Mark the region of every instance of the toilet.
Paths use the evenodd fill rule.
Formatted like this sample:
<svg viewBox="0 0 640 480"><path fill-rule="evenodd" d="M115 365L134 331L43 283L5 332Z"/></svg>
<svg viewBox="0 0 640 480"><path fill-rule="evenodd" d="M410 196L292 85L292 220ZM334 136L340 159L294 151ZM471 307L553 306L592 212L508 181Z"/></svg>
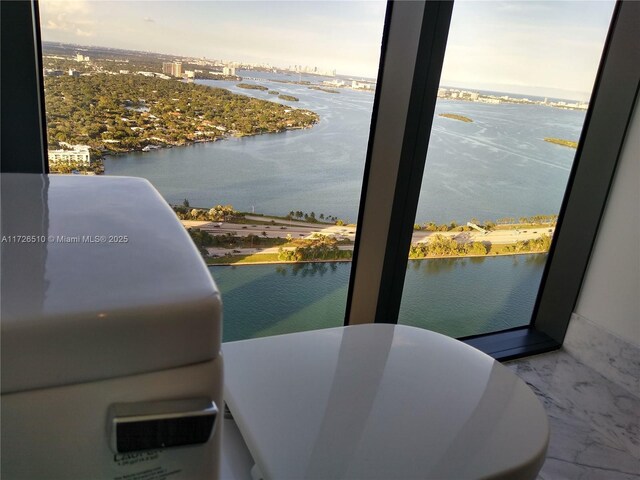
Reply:
<svg viewBox="0 0 640 480"><path fill-rule="evenodd" d="M466 344L434 332L402 325L366 324L232 342L221 345L222 309L219 292L188 234L164 200L146 180L120 177L92 177L4 174L0 177L2 190L1 433L3 478L38 480L177 480L216 479L220 476L223 398L252 465L247 470L255 480L302 479L477 479L535 479L545 457L549 436L547 417L538 399L525 383L492 358Z"/></svg>
<svg viewBox="0 0 640 480"><path fill-rule="evenodd" d="M405 325L365 324L225 343L225 401L254 463L251 472L254 480L297 479L456 479L495 479L534 480L544 461L549 437L549 426L543 407L530 388L508 369L487 355L464 343L437 333Z"/></svg>
<svg viewBox="0 0 640 480"><path fill-rule="evenodd" d="M168 205L146 179L24 174L1 174L2 211L1 404L2 477L7 479L78 480L96 479L115 480L172 480L215 479L219 476L223 366L221 353L221 297L192 241Z"/></svg>

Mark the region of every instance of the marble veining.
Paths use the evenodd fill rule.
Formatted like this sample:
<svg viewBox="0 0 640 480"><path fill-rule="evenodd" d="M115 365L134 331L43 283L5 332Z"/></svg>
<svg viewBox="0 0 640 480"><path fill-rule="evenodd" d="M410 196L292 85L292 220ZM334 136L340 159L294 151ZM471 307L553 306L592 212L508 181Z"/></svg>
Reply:
<svg viewBox="0 0 640 480"><path fill-rule="evenodd" d="M578 314L573 314L564 343L565 350L575 358L636 396L640 396L640 348L606 331Z"/></svg>
<svg viewBox="0 0 640 480"><path fill-rule="evenodd" d="M564 350L505 363L530 386L542 402L548 415L551 432L550 442L545 463L538 478L543 480L582 479L640 479L640 398L583 363Z"/></svg>

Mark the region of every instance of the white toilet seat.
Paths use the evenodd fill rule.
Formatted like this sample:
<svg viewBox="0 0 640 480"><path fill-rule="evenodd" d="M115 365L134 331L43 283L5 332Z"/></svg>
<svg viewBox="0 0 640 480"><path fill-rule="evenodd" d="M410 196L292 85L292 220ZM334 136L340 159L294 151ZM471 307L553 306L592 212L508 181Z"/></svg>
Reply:
<svg viewBox="0 0 640 480"><path fill-rule="evenodd" d="M490 357L463 343L433 332L401 325L371 324L298 333L224 344L225 368L225 400L264 479L393 479L534 478L544 460L549 432L546 414L534 394L519 378Z"/></svg>

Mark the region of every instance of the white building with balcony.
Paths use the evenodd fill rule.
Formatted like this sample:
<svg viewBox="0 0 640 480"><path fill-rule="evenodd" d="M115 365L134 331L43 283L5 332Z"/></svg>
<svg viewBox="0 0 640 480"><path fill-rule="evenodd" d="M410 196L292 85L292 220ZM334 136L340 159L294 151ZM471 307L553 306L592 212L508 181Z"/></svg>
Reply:
<svg viewBox="0 0 640 480"><path fill-rule="evenodd" d="M62 146L67 146L71 149L51 150L48 151L48 158L49 162L57 163L62 162L70 163L73 162L83 163L89 165L91 163L89 147L85 145L71 145L65 144Z"/></svg>

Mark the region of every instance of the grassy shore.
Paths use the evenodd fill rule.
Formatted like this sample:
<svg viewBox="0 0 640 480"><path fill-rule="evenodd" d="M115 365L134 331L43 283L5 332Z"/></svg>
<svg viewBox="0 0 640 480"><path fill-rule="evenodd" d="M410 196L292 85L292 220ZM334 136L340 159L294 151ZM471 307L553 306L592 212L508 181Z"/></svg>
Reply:
<svg viewBox="0 0 640 480"><path fill-rule="evenodd" d="M351 258L339 258L324 260L283 261L279 259L277 253L256 253L249 255L228 255L223 257L211 258L205 258L206 265L258 265L277 264L300 263L339 262L351 262ZM547 251L539 252L535 251L525 252L517 252L509 251L509 247L513 246L513 244L505 244L503 245L492 245L490 251L485 255L430 255L425 257L411 258L408 260L425 260L449 258L476 258L503 257L517 255L531 255L535 254L548 253Z"/></svg>
<svg viewBox="0 0 640 480"><path fill-rule="evenodd" d="M447 113L442 113L438 115L441 117L457 120L468 123L470 123L474 121L470 118L462 115Z"/></svg>
<svg viewBox="0 0 640 480"><path fill-rule="evenodd" d="M282 261L278 259L278 254L254 254L243 256L233 256L213 258L205 258L207 266L232 266L255 265L278 264L318 263L351 262L353 259L349 259L310 260L298 261ZM432 256L417 258L412 258L408 260L449 259L454 258L483 258L505 256L530 255L533 254L546 254L546 251L542 252L535 251L527 252L505 252L504 249L496 249L496 251L492 251L485 255L446 256Z"/></svg>
<svg viewBox="0 0 640 480"><path fill-rule="evenodd" d="M550 137L546 137L545 136L544 141L555 144L567 147L576 149L578 145L578 142L568 140L564 139Z"/></svg>

